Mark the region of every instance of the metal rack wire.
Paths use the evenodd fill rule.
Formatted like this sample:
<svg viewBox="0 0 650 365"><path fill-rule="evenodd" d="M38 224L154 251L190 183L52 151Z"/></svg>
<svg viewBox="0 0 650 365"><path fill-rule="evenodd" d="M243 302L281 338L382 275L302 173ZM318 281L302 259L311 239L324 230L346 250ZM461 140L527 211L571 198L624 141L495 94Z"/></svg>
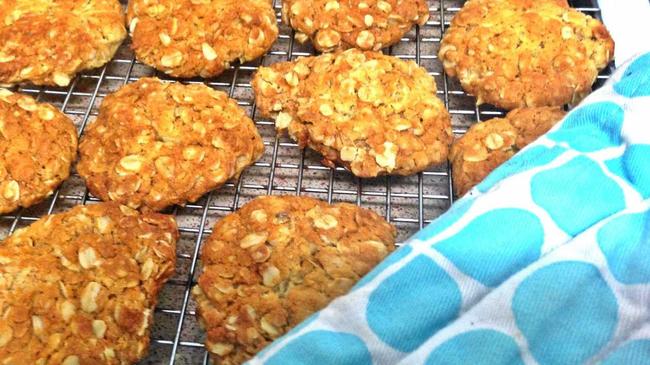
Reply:
<svg viewBox="0 0 650 365"><path fill-rule="evenodd" d="M195 306L189 291L197 279L200 243L208 237L215 222L256 196L270 194L291 194L312 196L332 202L347 201L375 210L399 228L398 242L402 241L444 212L453 202L449 166L439 166L411 177L387 177L369 180L360 180L341 168L331 169L320 164L318 155L310 151L300 151L288 137L276 136L273 121L257 116L250 81L259 64L266 65L313 54L312 46L296 43L291 29L280 23L280 36L269 54L256 62L235 66L217 78L208 80L196 79L183 81L190 83L203 83L228 93L252 116L264 139L265 154L254 166L246 170L240 178L207 195L195 203L166 211L176 216L181 234L177 252L178 260L176 274L163 289L155 315L150 354L141 364L207 364L209 359L203 345L204 337L195 318ZM439 96L450 111L454 133L461 136L472 123L503 115L502 111L486 106L476 107L474 98L463 92L458 82L445 76L437 57L441 36L455 13L462 7L464 0L429 0L431 18L425 25L411 30L400 43L385 51L400 58L413 60L427 69L437 82ZM123 85L145 76L167 77L136 61L127 41L111 62L102 68L80 74L68 88L21 85L17 91L35 96L39 101L52 103L73 119L81 136L86 125L94 120L103 98ZM89 195L80 177L75 172L49 199L33 207L0 217L0 239L48 214L64 211L78 204L97 200ZM593 17L601 17L595 0L575 0L570 4ZM611 72L611 66L598 77L596 87L601 85ZM281 0L273 1L279 19Z"/></svg>

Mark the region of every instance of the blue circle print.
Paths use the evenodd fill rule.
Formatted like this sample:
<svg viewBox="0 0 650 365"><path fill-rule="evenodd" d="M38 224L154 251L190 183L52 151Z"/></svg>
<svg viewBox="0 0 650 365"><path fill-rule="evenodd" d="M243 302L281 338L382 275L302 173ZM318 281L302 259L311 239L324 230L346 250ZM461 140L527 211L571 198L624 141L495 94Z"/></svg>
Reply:
<svg viewBox="0 0 650 365"><path fill-rule="evenodd" d="M461 305L461 294L458 286L452 278L430 258L420 255L415 258L408 264L382 282L370 295L366 311L367 322L374 333L383 341L399 351L410 352L414 350L441 328L445 326L458 315Z"/></svg>
<svg viewBox="0 0 650 365"><path fill-rule="evenodd" d="M619 177L624 180L629 181L629 176L628 178L624 165L623 160L620 156L619 158L611 159L604 162L605 165L611 174L615 175Z"/></svg>
<svg viewBox="0 0 650 365"><path fill-rule="evenodd" d="M650 212L626 215L618 217L609 222L598 231L597 238L598 244L606 259L613 276L619 281L625 284L645 284L650 283L650 232Z"/></svg>
<svg viewBox="0 0 650 365"><path fill-rule="evenodd" d="M467 364L476 365L494 365L498 364L519 365L524 364L520 354L520 350L515 341L509 336L493 330L477 330L465 333L456 336L436 347L426 360L425 365L463 365Z"/></svg>
<svg viewBox="0 0 650 365"><path fill-rule="evenodd" d="M621 80L614 84L614 90L619 94L631 98L637 97L650 96L650 53L646 53L632 62L625 71L624 75Z"/></svg>
<svg viewBox="0 0 650 365"><path fill-rule="evenodd" d="M650 340L634 340L624 345L612 353L603 361L601 365L647 365L650 361Z"/></svg>
<svg viewBox="0 0 650 365"><path fill-rule="evenodd" d="M412 239L429 240L440 233L444 231L458 221L472 206L475 200L474 198L464 197L453 204L448 211L443 214L426 227L418 232Z"/></svg>
<svg viewBox="0 0 650 365"><path fill-rule="evenodd" d="M531 193L534 202L548 212L561 229L574 236L604 218L625 208L625 202L623 193L620 187L604 173L598 164L583 156L580 156L557 168L540 172L531 178Z"/></svg>
<svg viewBox="0 0 650 365"><path fill-rule="evenodd" d="M548 138L557 142L564 142L574 149L581 152L594 152L605 148L618 146L621 142L621 130L624 119L624 111L619 105L612 102L599 102L580 106L568 115L561 124L560 128L548 134Z"/></svg>
<svg viewBox="0 0 650 365"><path fill-rule="evenodd" d="M481 192L486 192L502 180L515 174L524 172L540 166L543 166L551 162L561 155L566 149L559 146L555 146L551 148L539 145L540 146L532 146L514 156L487 176L476 188Z"/></svg>
<svg viewBox="0 0 650 365"><path fill-rule="evenodd" d="M372 360L371 355L363 341L356 336L346 333L319 330L304 334L294 339L269 358L265 363L267 365L303 365L308 364L331 365L372 365Z"/></svg>
<svg viewBox="0 0 650 365"><path fill-rule="evenodd" d="M406 245L399 248L394 252L392 253L386 258L377 266L356 283L352 289L355 290L364 286L375 278L389 267L396 263L408 255L412 250L411 246Z"/></svg>
<svg viewBox="0 0 650 365"><path fill-rule="evenodd" d="M616 328L618 319L618 304L615 296L595 266L582 262L571 261L551 264L534 272L521 283L515 292L512 307L516 324L527 340L532 354L541 365L581 364L601 350L611 338Z"/></svg>
<svg viewBox="0 0 650 365"><path fill-rule="evenodd" d="M645 144L643 145L632 145L627 148L622 156L618 158L606 161L605 163L609 171L628 182L645 198L650 198L650 170L646 167L650 165L650 145Z"/></svg>
<svg viewBox="0 0 650 365"><path fill-rule="evenodd" d="M647 168L650 166L650 145L631 145L626 151L623 156L623 164L629 180L645 199L650 197L650 169Z"/></svg>
<svg viewBox="0 0 650 365"><path fill-rule="evenodd" d="M496 287L513 274L524 268L539 258L544 240L544 231L540 220L533 214L525 210L508 208L494 210L477 217L462 230L455 235L432 246L447 258L462 272L489 287ZM508 226L507 229L496 228Z"/></svg>

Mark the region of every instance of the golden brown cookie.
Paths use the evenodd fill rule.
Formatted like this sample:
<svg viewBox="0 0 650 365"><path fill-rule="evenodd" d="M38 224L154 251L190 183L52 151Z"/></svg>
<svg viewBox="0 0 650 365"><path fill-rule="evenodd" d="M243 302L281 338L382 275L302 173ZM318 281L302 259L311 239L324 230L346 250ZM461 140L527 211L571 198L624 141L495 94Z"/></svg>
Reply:
<svg viewBox="0 0 650 365"><path fill-rule="evenodd" d="M565 113L562 109L553 107L540 107L538 108L525 108L513 110L503 118L494 118L482 123L475 124L459 139L455 141L451 148L450 157L454 190L457 196L462 196L491 173L495 169L523 148L551 129L558 122L564 117Z"/></svg>
<svg viewBox="0 0 650 365"><path fill-rule="evenodd" d="M426 0L283 0L282 5L282 13L283 21L297 31L296 38L300 43L310 39L317 50L324 52L340 49L357 48L365 50L377 50L398 43L403 35L409 31L414 25L424 25L430 16Z"/></svg>
<svg viewBox="0 0 650 365"><path fill-rule="evenodd" d="M269 0L131 0L128 7L127 18L132 39L132 47L139 60L172 76L185 78L199 76L207 78L218 75L228 68L231 62L238 60L242 62L253 60L265 54L277 38L278 30L274 11Z"/></svg>
<svg viewBox="0 0 650 365"><path fill-rule="evenodd" d="M185 85L178 83L166 83L154 78L144 78L122 88L104 99L97 120L88 127L80 144L80 159L77 170L84 179L91 193L105 201L113 200L134 208L142 207L158 211L170 205L195 201L207 192L223 185L228 179L239 176L243 169L255 162L263 152L263 142L253 122L237 104L224 93L202 85Z"/></svg>
<svg viewBox="0 0 650 365"><path fill-rule="evenodd" d="M175 259L175 246L178 234L173 217L159 214L143 214L114 202L87 206L77 206L67 212L44 217L26 228L19 230L0 243L0 306L2 310L0 325L0 357L4 364L61 364L65 365L116 364L132 364L145 356L149 343L149 334L158 293L162 285L174 273Z"/></svg>
<svg viewBox="0 0 650 365"><path fill-rule="evenodd" d="M23 95L0 88L0 213L10 212L20 207L28 207L41 201L52 193L61 182L68 178L71 165L76 156L77 146L77 130L70 119L50 104L36 102L31 96Z"/></svg>
<svg viewBox="0 0 650 365"><path fill-rule="evenodd" d="M308 316L327 305L333 299L347 292L355 283L394 249L395 229L376 213L350 204L329 204L313 198L265 196L253 200L217 223L202 249L203 271L193 291L201 321L207 332L206 348L224 365L241 364L275 339L284 334Z"/></svg>
<svg viewBox="0 0 650 365"><path fill-rule="evenodd" d="M86 1L72 0L0 0L0 84L10 84L28 81L40 85L50 85L67 86L78 72L104 65L111 59L126 36L123 10L118 0L90 0Z"/></svg>
<svg viewBox="0 0 650 365"><path fill-rule="evenodd" d="M477 98L477 104L489 103L508 110L529 106L561 106L568 103L576 103L589 93L599 71L605 68L614 56L614 43L607 30L599 21L568 6L565 0L469 0L455 16L442 41L439 56L448 75L458 77L463 88Z"/></svg>
<svg viewBox="0 0 650 365"><path fill-rule="evenodd" d="M292 62L277 63L267 67L261 67L252 82L259 112L264 116L275 116L278 131L288 130L289 135L303 147L308 146L322 154L326 165L333 166L335 162L343 165L358 177L374 177L380 175L410 175L446 160L452 137L449 115L442 102L437 98L435 81L425 69L410 61L405 61L376 52L351 49L346 51L314 57L300 58Z"/></svg>

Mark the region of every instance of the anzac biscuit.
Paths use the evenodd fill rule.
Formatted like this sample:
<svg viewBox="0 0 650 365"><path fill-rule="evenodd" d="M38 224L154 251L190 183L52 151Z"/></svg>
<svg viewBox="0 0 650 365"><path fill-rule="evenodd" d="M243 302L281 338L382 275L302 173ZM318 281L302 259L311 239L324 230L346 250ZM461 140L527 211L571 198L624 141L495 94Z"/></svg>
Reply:
<svg viewBox="0 0 650 365"><path fill-rule="evenodd" d="M296 30L296 40L303 42L309 38L317 50L325 52L338 49L357 48L365 50L377 50L398 43L403 35L409 31L415 24L424 25L430 16L426 0L283 0L282 5L282 16L284 22Z"/></svg>
<svg viewBox="0 0 650 365"><path fill-rule="evenodd" d="M505 118L495 118L472 126L463 137L455 141L451 148L450 158L454 190L457 196L462 196L487 176L500 165L509 159L521 149L548 131L565 116L563 109L551 107L516 109L507 114Z"/></svg>
<svg viewBox="0 0 650 365"><path fill-rule="evenodd" d="M78 72L102 66L111 59L126 36L123 11L118 0L9 0L0 2L0 83L10 84L28 81L40 85L50 85L67 86Z"/></svg>
<svg viewBox="0 0 650 365"><path fill-rule="evenodd" d="M18 230L0 244L0 358L3 364L61 364L65 365L104 364L132 364L145 356L149 343L149 334L158 293L162 285L174 273L176 241L179 235L173 217L157 214L143 214L115 203L103 203L90 206L78 206L67 212L44 217L26 228Z"/></svg>
<svg viewBox="0 0 650 365"><path fill-rule="evenodd" d="M52 193L55 188L69 176L71 165L76 156L77 146L77 132L71 120L51 105L37 102L30 96L13 93L0 87L0 213L8 213L20 207L28 207L41 201Z"/></svg>
<svg viewBox="0 0 650 365"><path fill-rule="evenodd" d="M139 60L172 76L185 78L199 76L206 78L218 75L228 68L231 62L238 60L242 62L253 60L265 54L277 38L278 30L274 11L269 0L130 0L127 15L131 36L133 40L132 47Z"/></svg>
<svg viewBox="0 0 650 365"><path fill-rule="evenodd" d="M489 103L508 110L528 106L557 106L577 102L589 93L599 71L606 67L614 55L614 43L607 30L599 21L569 7L564 0L469 0L454 18L442 41L439 56L448 75L459 78L462 86L467 92L477 97L477 104Z"/></svg>
<svg viewBox="0 0 650 365"><path fill-rule="evenodd" d="M193 292L201 320L207 331L206 347L224 365L241 364L275 339L281 336L311 314L327 305L333 299L345 293L363 276L394 249L395 229L377 214L350 204L329 204L312 198L267 196L255 199L217 223L202 249L203 271Z"/></svg>
<svg viewBox="0 0 650 365"><path fill-rule="evenodd" d="M165 83L153 78L144 78L135 83L127 85L104 99L97 120L89 126L80 143L80 159L77 170L84 179L91 193L105 201L114 200L134 208L143 206L147 209L160 210L170 205L195 201L207 192L221 186L229 179L237 176L260 157L264 149L262 140L253 122L239 106L223 92L214 90L204 85L185 85L178 83Z"/></svg>
<svg viewBox="0 0 650 365"><path fill-rule="evenodd" d="M252 82L259 111L264 116L276 115L276 127L279 131L288 130L289 135L302 147L309 146L323 155L325 164L332 167L336 161L360 177L373 177L386 174L399 175L410 175L447 160L448 147L452 139L450 119L443 103L437 98L435 81L425 69L410 61L405 61L376 52L351 49L347 51L313 57L301 58L293 62L283 62L260 68Z"/></svg>

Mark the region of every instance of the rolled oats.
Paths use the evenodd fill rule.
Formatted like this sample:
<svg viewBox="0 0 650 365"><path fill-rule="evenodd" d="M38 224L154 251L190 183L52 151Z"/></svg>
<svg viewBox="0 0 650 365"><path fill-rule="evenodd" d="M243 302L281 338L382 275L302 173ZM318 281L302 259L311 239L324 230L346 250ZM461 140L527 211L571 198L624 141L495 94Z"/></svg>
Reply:
<svg viewBox="0 0 650 365"><path fill-rule="evenodd" d="M296 39L301 42L311 39L316 49L323 52L359 47L365 50L373 49L377 50L398 43L403 35L409 31L412 26L425 24L429 17L427 2L423 0L389 0L385 1L333 0L283 0L282 5L283 20L296 31Z"/></svg>
<svg viewBox="0 0 650 365"><path fill-rule="evenodd" d="M202 249L201 258L203 271L193 292L201 322L207 331L206 347L214 356L216 362L224 365L241 364L275 339L281 336L312 313L322 308L333 299L345 293L364 275L394 249L395 229L377 214L350 204L330 204L310 198L265 196L255 199L218 222ZM261 264L250 244L240 244L247 241L259 247L268 248L269 255Z"/></svg>
<svg viewBox="0 0 650 365"><path fill-rule="evenodd" d="M501 148L504 144L504 138L498 133L491 133L486 136L484 140L485 146L489 148L491 150L497 150Z"/></svg>
<svg viewBox="0 0 650 365"><path fill-rule="evenodd" d="M126 36L123 12L119 0L92 0L88 1L68 0L49 1L21 0L0 1L0 69L0 84L12 84L28 81L38 85L48 85L66 87L77 72L102 66L111 59Z"/></svg>
<svg viewBox="0 0 650 365"><path fill-rule="evenodd" d="M214 49L209 44L204 42L203 44L202 42L202 51L205 58L209 61L213 61L217 59L218 55Z"/></svg>
<svg viewBox="0 0 650 365"><path fill-rule="evenodd" d="M229 179L237 176L248 166L257 160L263 152L263 143L253 122L237 104L225 94L203 85L183 85L179 83L164 83L154 78L144 78L126 86L105 98L96 121L89 125L80 144L80 159L77 169L94 195L104 200L114 200L132 207L160 210L170 205L195 201L209 191L221 186Z"/></svg>
<svg viewBox="0 0 650 365"><path fill-rule="evenodd" d="M107 327L105 321L101 320L93 320L92 325L93 334L94 334L96 338L101 339L103 339L105 335Z"/></svg>
<svg viewBox="0 0 650 365"><path fill-rule="evenodd" d="M565 116L563 109L552 107L539 107L537 108L525 108L513 110L503 118L495 118L472 126L465 135L454 142L452 146L449 159L452 165L452 175L454 191L457 196L462 196L486 177L496 168L513 156L517 152L549 130Z"/></svg>
<svg viewBox="0 0 650 365"><path fill-rule="evenodd" d="M69 176L71 165L76 156L77 144L77 132L71 120L51 105L37 102L30 96L13 93L0 87L0 213L6 213L21 207L28 207L41 201L52 193L58 185Z"/></svg>
<svg viewBox="0 0 650 365"><path fill-rule="evenodd" d="M166 46L170 45L172 41L171 37L167 34L163 32L164 33L160 33L159 36L161 43L165 46Z"/></svg>
<svg viewBox="0 0 650 365"><path fill-rule="evenodd" d="M128 7L127 17L133 42L132 47L139 60L172 76L186 78L200 76L205 78L217 76L229 67L231 62L238 60L242 62L253 60L265 54L277 38L278 32L275 15L270 2L266 0L243 0L239 1L223 0L181 0L172 2L160 0L131 0Z"/></svg>
<svg viewBox="0 0 650 365"><path fill-rule="evenodd" d="M96 251L91 247L87 247L79 250L78 258L81 267L85 269L90 269L95 267L99 265Z"/></svg>
<svg viewBox="0 0 650 365"><path fill-rule="evenodd" d="M591 91L591 87L599 72L612 60L614 53L614 43L607 30L599 21L572 8L564 1L504 0L471 0L466 2L461 10L454 17L442 40L439 57L447 74L459 78L462 86L467 92L476 96L478 104L489 103L508 110L523 107L558 106L577 102Z"/></svg>
<svg viewBox="0 0 650 365"><path fill-rule="evenodd" d="M437 98L435 81L424 69L415 64L376 52L352 49L313 57L300 58L292 62L277 63L267 67L261 67L252 81L259 112L264 116L273 116L277 112L276 127L279 132L287 130L290 136L302 147L308 146L322 154L327 165L339 163L359 177L373 177L386 174L407 175L416 173L447 159L449 145L452 139L450 118L442 102Z"/></svg>
<svg viewBox="0 0 650 365"><path fill-rule="evenodd" d="M173 217L153 213L142 214L114 203L101 203L87 206L78 206L66 212L42 218L26 228L20 229L0 243L0 258L10 259L0 266L0 308L3 315L0 325L0 358L4 364L133 364L145 356L149 342L149 329L152 323L150 312L155 307L157 294L164 283L174 273L176 241L178 234ZM77 262L77 258L95 256L96 265L83 270L74 270L63 265L62 262ZM140 254L145 262L153 262L152 275L146 279L140 278L141 264L133 258ZM98 221L109 222L103 231L98 229Z"/></svg>
<svg viewBox="0 0 650 365"><path fill-rule="evenodd" d="M367 31L361 31L358 35L355 43L360 49L367 50L372 49L375 44L375 38L373 34L371 32Z"/></svg>

